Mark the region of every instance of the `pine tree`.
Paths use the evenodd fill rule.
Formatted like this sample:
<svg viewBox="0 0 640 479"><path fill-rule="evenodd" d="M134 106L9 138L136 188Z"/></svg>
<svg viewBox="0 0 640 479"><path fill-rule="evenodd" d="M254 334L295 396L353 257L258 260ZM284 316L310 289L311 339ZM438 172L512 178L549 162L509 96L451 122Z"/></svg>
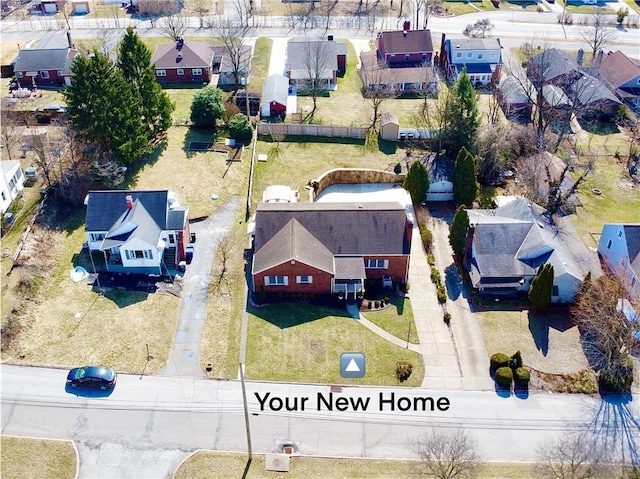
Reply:
<svg viewBox="0 0 640 479"><path fill-rule="evenodd" d="M151 52L139 38L133 29L129 26L120 45L117 65L126 81L132 85L140 98L140 116L148 130L147 140L151 141L164 134L171 124L171 115L175 107L156 80L153 66L151 62Z"/></svg>
<svg viewBox="0 0 640 479"><path fill-rule="evenodd" d="M455 254L460 258L463 258L466 249L467 235L469 224L469 219L468 214L464 206L459 206L454 215L452 222L450 226L449 241Z"/></svg>
<svg viewBox="0 0 640 479"><path fill-rule="evenodd" d="M469 150L473 151L476 138L476 134L480 124L480 117L478 109L478 93L474 88L466 72L466 66L461 73L458 80L451 90L451 103L450 107L447 111L447 119L446 123L449 125L447 137L443 140L447 150L454 153L459 151L463 147Z"/></svg>
<svg viewBox="0 0 640 479"><path fill-rule="evenodd" d="M452 177L454 198L458 205L462 205L471 206L477 195L478 191L478 186L476 178L474 159L472 154L463 146L459 152L455 161Z"/></svg>
<svg viewBox="0 0 640 479"><path fill-rule="evenodd" d="M413 204L417 205L426 200L426 196L430 184L428 171L422 161L414 161L407 174L403 183L403 188L409 192L412 199Z"/></svg>
<svg viewBox="0 0 640 479"><path fill-rule="evenodd" d="M191 104L191 121L195 127L212 129L216 129L216 121L221 118L224 110L223 101L223 95L221 90L207 86L198 92L194 97Z"/></svg>
<svg viewBox="0 0 640 479"><path fill-rule="evenodd" d="M554 269L552 265L548 263L546 263L540 267L531 283L529 291L529 298L532 308L542 310L546 308L551 304L554 278Z"/></svg>

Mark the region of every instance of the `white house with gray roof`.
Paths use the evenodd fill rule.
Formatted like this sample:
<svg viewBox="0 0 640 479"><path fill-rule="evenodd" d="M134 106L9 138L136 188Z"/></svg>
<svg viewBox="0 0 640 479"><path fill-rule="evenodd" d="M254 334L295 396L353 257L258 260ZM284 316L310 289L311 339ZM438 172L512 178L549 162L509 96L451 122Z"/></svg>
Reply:
<svg viewBox="0 0 640 479"><path fill-rule="evenodd" d="M103 252L107 271L146 274L169 275L174 274L178 264L186 258L186 247L190 240L188 208L180 206L174 194L168 190L148 191L115 190L113 191L91 191L84 200L87 207L85 230L90 251L95 252Z"/></svg>
<svg viewBox="0 0 640 479"><path fill-rule="evenodd" d="M25 178L19 161L15 160L1 161L2 171L2 176L0 182L0 196L1 200L0 205L0 209L1 213L5 213L15 199L23 193Z"/></svg>
<svg viewBox="0 0 640 479"><path fill-rule="evenodd" d="M470 244L467 261L473 287L484 293L506 293L527 292L538 268L542 265L548 263L554 267L554 280L552 302L563 303L571 302L581 286L584 276L573 257L571 252L560 236L558 230L542 208L522 197L518 197L495 209L476 209L466 210L469 216L470 230L469 234Z"/></svg>

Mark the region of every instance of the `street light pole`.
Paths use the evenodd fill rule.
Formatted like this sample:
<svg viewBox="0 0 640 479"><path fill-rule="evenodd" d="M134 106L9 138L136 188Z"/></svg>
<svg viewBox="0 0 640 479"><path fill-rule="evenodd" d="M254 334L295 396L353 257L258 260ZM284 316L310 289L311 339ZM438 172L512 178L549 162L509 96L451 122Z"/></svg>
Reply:
<svg viewBox="0 0 640 479"><path fill-rule="evenodd" d="M240 362L240 373L241 385L243 400L245 420L246 432L247 436L248 454L248 460L252 462L252 449L250 429L249 420L248 406L247 401L245 384L244 377L244 364Z"/></svg>

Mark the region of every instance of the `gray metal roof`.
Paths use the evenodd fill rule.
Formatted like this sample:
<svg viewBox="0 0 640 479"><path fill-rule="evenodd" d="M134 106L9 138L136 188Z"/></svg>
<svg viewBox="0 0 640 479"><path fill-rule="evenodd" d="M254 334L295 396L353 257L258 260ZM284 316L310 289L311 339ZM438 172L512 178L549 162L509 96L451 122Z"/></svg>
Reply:
<svg viewBox="0 0 640 479"><path fill-rule="evenodd" d="M409 254L409 239L406 232L407 217L403 206L394 202L385 202L381 203L260 203L256 210L255 247L256 253L294 218L318 241L334 255L402 255Z"/></svg>

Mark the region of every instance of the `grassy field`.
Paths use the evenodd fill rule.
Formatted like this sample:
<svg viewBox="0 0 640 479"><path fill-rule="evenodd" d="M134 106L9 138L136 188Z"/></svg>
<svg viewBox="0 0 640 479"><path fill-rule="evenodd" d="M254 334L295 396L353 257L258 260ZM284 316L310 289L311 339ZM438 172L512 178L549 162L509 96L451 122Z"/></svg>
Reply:
<svg viewBox="0 0 640 479"><path fill-rule="evenodd" d="M201 451L192 456L180 466L175 475L175 479L201 479L210 478L213 470L217 479L234 479L240 477L251 479L287 478L294 479L344 478L355 479L412 479L418 477L420 472L419 462L403 460L345 459L322 458L301 456L291 458L290 469L286 474L265 470L265 460L263 455L255 455L246 475L243 475L247 466L246 455L205 451ZM529 479L535 476L533 464L503 463L486 463L481 466L476 477L480 479Z"/></svg>
<svg viewBox="0 0 640 479"><path fill-rule="evenodd" d="M76 477L76 454L71 442L65 441L43 440L1 436L0 441L1 459L0 476L6 479L72 479Z"/></svg>
<svg viewBox="0 0 640 479"><path fill-rule="evenodd" d="M264 82L268 75L271 52L273 41L272 39L262 37L257 39L254 49L251 66L251 71L249 83L249 90L253 92L262 93Z"/></svg>
<svg viewBox="0 0 640 479"><path fill-rule="evenodd" d="M408 298L398 297L393 297L391 305L389 307L376 311L370 311L365 309L361 314L369 320L398 338L403 340L407 340L407 334L411 331L409 338L409 342L415 344L419 344L411 304Z"/></svg>
<svg viewBox="0 0 640 479"><path fill-rule="evenodd" d="M413 374L403 385L420 386L424 373L422 359L418 354L392 345L360 325L343 310L302 304L275 304L250 309L249 328L250 332L247 345L247 375L248 379L341 384L343 380L340 375L338 358L343 351L356 351L364 353L369 359L365 378L349 380L355 384L386 385L398 384L395 374L395 361L408 360L414 365Z"/></svg>
<svg viewBox="0 0 640 479"><path fill-rule="evenodd" d="M578 328L570 324L566 310L550 311L543 314L530 312L526 310L519 311L503 310L494 310L477 314L478 320L489 356L500 351L510 356L519 350L526 365L548 373L569 373L579 371L589 366L581 346Z"/></svg>

